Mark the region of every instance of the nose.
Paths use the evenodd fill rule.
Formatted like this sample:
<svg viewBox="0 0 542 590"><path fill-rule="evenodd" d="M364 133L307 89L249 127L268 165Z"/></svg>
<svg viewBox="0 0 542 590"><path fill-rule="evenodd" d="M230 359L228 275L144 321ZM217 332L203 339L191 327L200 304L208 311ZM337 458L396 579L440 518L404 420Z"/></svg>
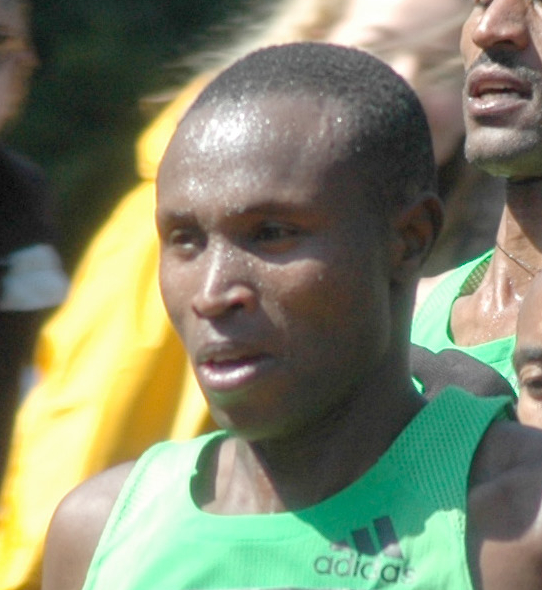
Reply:
<svg viewBox="0 0 542 590"><path fill-rule="evenodd" d="M40 65L40 61L36 49L31 40L25 37L19 37L14 39L12 44L11 51L14 61L22 68L31 73L36 68Z"/></svg>
<svg viewBox="0 0 542 590"><path fill-rule="evenodd" d="M218 318L237 311L243 310L250 313L256 309L257 301L257 293L250 274L250 263L243 256L226 246L216 246L209 249L202 264L200 276L201 281L192 300L192 308L198 316L208 318Z"/></svg>
<svg viewBox="0 0 542 590"><path fill-rule="evenodd" d="M38 56L37 52L33 44L29 43L26 48L21 54L19 59L22 63L28 70L32 71L40 66L40 60Z"/></svg>
<svg viewBox="0 0 542 590"><path fill-rule="evenodd" d="M525 49L529 43L529 29L527 21L527 2L523 0L492 0L486 7L482 15L472 31L472 40L479 48L486 49L499 45L499 46L515 48L521 50Z"/></svg>

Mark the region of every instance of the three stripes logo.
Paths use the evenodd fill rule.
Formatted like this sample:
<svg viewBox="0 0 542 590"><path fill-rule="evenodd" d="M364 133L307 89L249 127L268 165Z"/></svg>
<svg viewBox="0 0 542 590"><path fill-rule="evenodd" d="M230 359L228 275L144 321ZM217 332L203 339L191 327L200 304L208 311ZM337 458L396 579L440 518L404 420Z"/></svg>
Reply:
<svg viewBox="0 0 542 590"><path fill-rule="evenodd" d="M377 539L384 555L397 558L402 559L403 557L395 531L391 520L387 515L386 516L373 520L373 524ZM374 556L377 554L377 550L371 538L368 528L363 528L352 532L354 544L359 554Z"/></svg>
<svg viewBox="0 0 542 590"><path fill-rule="evenodd" d="M372 521L372 527L365 527L351 532L351 538L331 544L330 554L319 556L314 563L314 568L317 574L324 576L330 576L358 578L374 582L378 580L383 584L410 583L414 582L415 576L415 571L406 565L404 557L390 517L385 516Z"/></svg>

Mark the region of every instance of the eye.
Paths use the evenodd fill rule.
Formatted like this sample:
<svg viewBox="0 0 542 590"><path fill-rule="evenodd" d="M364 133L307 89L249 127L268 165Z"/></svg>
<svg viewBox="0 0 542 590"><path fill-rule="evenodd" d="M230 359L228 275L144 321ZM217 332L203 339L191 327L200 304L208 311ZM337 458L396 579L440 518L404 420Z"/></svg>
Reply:
<svg viewBox="0 0 542 590"><path fill-rule="evenodd" d="M6 59L16 53L26 50L28 46L25 39L19 36L15 36L5 32L0 32L0 59Z"/></svg>
<svg viewBox="0 0 542 590"><path fill-rule="evenodd" d="M298 235L299 231L295 228L278 222L266 222L258 227L255 233L254 240L264 242L268 241L277 241L292 238Z"/></svg>
<svg viewBox="0 0 542 590"><path fill-rule="evenodd" d="M542 369L537 367L536 368L530 367L524 367L519 373L518 377L520 388L528 393L533 398L542 400Z"/></svg>
<svg viewBox="0 0 542 590"><path fill-rule="evenodd" d="M278 253L284 252L292 248L296 243L301 234L301 230L293 225L279 222L264 222L256 228L252 237L252 241L261 249L267 252Z"/></svg>
<svg viewBox="0 0 542 590"><path fill-rule="evenodd" d="M9 56L11 52L12 48L12 42L11 44L12 37L5 33L0 33L0 60L6 60Z"/></svg>
<svg viewBox="0 0 542 590"><path fill-rule="evenodd" d="M204 248L205 242L204 238L201 233L197 229L189 228L173 228L167 236L166 245L169 247L174 249L175 253L186 259L192 258Z"/></svg>
<svg viewBox="0 0 542 590"><path fill-rule="evenodd" d="M541 391L542 394L542 376L537 376L539 377L529 378L522 381L521 385L527 388L532 390L536 389Z"/></svg>

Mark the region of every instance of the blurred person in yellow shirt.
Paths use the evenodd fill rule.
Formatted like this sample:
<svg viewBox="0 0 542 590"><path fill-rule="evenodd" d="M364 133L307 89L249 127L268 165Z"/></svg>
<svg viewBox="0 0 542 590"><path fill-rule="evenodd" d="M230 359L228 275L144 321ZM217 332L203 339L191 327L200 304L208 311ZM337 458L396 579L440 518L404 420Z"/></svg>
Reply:
<svg viewBox="0 0 542 590"><path fill-rule="evenodd" d="M29 380L33 349L39 329L47 314L64 299L68 281L55 245L58 237L52 192L43 172L39 166L1 140L0 145L0 478L3 473L14 414ZM38 59L30 37L29 24L30 5L22 0L0 0L0 132L4 133L19 115Z"/></svg>
<svg viewBox="0 0 542 590"><path fill-rule="evenodd" d="M60 499L78 483L107 467L137 456L154 442L169 438L185 439L214 428L184 351L167 318L159 292L157 278L158 242L154 225L155 189L154 182L158 164L180 118L209 80L219 71L238 57L260 46L298 40L316 40L322 38L336 22L342 7L341 0L282 0L264 23L252 29L232 49L221 51L221 60L193 79L164 110L142 137L136 148L141 182L124 197L89 246L76 271L66 302L41 331L35 360L40 382L29 393L18 414L0 500L0 589L39 589L43 543L50 518Z"/></svg>

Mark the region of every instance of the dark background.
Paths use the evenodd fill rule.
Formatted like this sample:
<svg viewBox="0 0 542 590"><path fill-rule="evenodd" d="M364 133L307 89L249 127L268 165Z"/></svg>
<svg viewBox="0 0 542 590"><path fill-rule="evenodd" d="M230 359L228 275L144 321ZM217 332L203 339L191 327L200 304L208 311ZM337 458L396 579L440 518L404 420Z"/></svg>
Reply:
<svg viewBox="0 0 542 590"><path fill-rule="evenodd" d="M137 182L134 160L134 145L139 134L158 112L158 107L143 108L141 99L182 85L194 71L180 63L186 57L208 48L218 49L231 41L250 22L258 21L273 4L271 0L36 0L33 9L33 33L41 64L34 77L29 98L19 120L6 136L7 142L29 156L44 167L58 199L59 247L68 271L72 271L86 244L123 194Z"/></svg>

